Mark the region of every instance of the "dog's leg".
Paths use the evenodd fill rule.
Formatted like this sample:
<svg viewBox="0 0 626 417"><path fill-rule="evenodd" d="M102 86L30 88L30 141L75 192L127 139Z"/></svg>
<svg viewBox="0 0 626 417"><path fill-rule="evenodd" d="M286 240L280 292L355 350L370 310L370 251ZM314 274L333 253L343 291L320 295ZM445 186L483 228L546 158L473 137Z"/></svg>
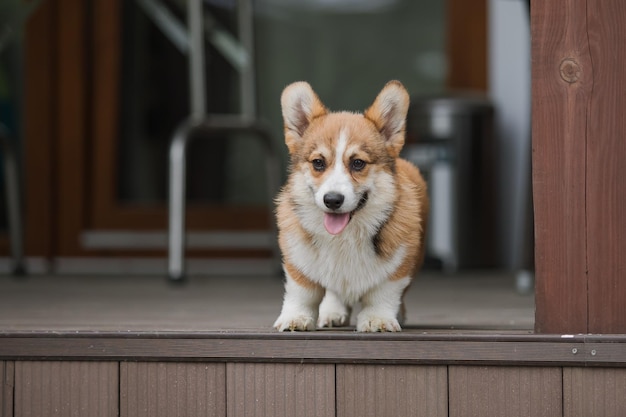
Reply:
<svg viewBox="0 0 626 417"><path fill-rule="evenodd" d="M319 308L319 316L317 324L318 328L329 327L339 327L348 325L350 320L351 309L345 305L333 291L327 290Z"/></svg>
<svg viewBox="0 0 626 417"><path fill-rule="evenodd" d="M303 286L294 281L290 275L286 272L285 293L281 314L275 322L274 326L277 330L282 331L288 330L293 331L300 331L315 330L315 326L318 314L318 308L325 292L322 287L313 283L309 286Z"/></svg>
<svg viewBox="0 0 626 417"><path fill-rule="evenodd" d="M362 299L363 308L357 317L357 330L362 332L397 331L401 331L401 327L397 319L402 300L401 299L404 290L409 284L412 278L406 277L399 280L387 281L374 288L364 295Z"/></svg>

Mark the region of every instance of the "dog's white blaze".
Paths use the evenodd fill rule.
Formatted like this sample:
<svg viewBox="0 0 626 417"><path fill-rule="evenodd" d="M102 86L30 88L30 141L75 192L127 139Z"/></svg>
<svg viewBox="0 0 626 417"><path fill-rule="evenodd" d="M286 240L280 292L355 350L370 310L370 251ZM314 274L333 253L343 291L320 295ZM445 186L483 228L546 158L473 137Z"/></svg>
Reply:
<svg viewBox="0 0 626 417"><path fill-rule="evenodd" d="M387 218L392 208L392 203L395 193L395 182L392 175L372 166L369 177L361 185L361 191L366 189L370 197L364 207L353 217L343 235L350 229L359 229L353 235L360 239L370 239L375 234L379 227ZM313 234L326 234L323 223L323 216L320 210L327 211L325 205L319 206L315 198L319 193L315 187L314 179L308 170L293 173L293 186L291 191L294 198L298 203L298 218L304 229ZM311 190L313 190L313 200L311 196Z"/></svg>
<svg viewBox="0 0 626 417"><path fill-rule="evenodd" d="M341 129L335 150L334 164L331 171L327 174L325 179L315 194L316 204L323 210L327 210L324 201L324 197L327 193L332 192L341 193L344 197L344 202L340 210L342 212L346 212L353 211L357 207L359 200L355 192L350 175L343 163L348 141L348 133L345 129Z"/></svg>

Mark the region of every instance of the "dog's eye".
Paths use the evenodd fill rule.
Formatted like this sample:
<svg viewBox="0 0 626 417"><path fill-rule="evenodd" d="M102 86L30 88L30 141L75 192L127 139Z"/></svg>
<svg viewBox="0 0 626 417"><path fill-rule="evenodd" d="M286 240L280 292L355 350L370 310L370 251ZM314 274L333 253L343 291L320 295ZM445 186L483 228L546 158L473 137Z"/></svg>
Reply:
<svg viewBox="0 0 626 417"><path fill-rule="evenodd" d="M360 171L364 169L365 168L366 162L360 159L355 159L351 161L351 169L355 171Z"/></svg>
<svg viewBox="0 0 626 417"><path fill-rule="evenodd" d="M311 161L313 168L317 171L322 171L324 170L326 166L324 160L320 159L315 159Z"/></svg>

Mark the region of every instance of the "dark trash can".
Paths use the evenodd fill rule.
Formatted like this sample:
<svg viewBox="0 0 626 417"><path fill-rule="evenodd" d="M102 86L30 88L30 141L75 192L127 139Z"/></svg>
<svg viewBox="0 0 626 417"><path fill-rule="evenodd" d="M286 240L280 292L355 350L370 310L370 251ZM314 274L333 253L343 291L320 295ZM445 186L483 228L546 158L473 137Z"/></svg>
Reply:
<svg viewBox="0 0 626 417"><path fill-rule="evenodd" d="M479 268L497 265L498 259L496 248L496 223L495 145L493 133L494 107L486 97L479 95L457 95L412 98L407 118L407 141L402 155L418 166L428 182L431 208L426 251L427 257L441 262L444 270L452 272L465 268Z"/></svg>

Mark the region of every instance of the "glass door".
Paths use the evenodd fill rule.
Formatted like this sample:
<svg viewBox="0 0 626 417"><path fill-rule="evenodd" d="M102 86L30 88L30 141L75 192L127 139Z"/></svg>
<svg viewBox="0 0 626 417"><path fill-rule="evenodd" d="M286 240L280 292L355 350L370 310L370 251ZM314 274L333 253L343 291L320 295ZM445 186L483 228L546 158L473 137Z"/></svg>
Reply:
<svg viewBox="0 0 626 417"><path fill-rule="evenodd" d="M155 2L185 28L186 0L58 0L42 4L29 20L25 38L24 100L26 241L27 256L61 257L84 256L164 256L167 224L168 149L174 129L189 114L188 58L157 26L144 5ZM439 93L449 88L485 88L486 33L476 29L475 19L485 21L485 0L468 3L464 0L373 0L348 2L260 0L254 2L255 56L258 116L269 125L281 160L280 172L286 173L287 159L279 100L282 89L292 81L308 80L331 110L364 110L387 80L400 79L412 95ZM272 207L268 207L262 146L247 136L196 139L188 148L187 191L187 230L198 234L225 231L270 231ZM237 72L221 50L232 43L237 24L234 1L205 0L207 97L209 113L236 113L241 105ZM269 256L271 251L255 250L240 251L209 249L194 245L187 255L216 256Z"/></svg>
<svg viewBox="0 0 626 417"><path fill-rule="evenodd" d="M117 238L121 247L151 248L155 239L165 242L169 142L177 126L185 120L189 112L189 96L187 58L163 33L137 1L96 0L92 16L93 45L91 60L93 78L92 145L89 172L91 183L87 198L90 203L89 229L83 232L84 242L91 247L114 247ZM222 136L199 138L190 143L187 160L187 227L197 232L270 230L263 160L255 167L236 167L237 151L254 152L256 143L246 137ZM208 48L208 81L207 92L209 113L236 113L238 103L229 97L236 97L237 84L232 70L224 60ZM184 2L165 1L160 7L166 7L172 18L184 23ZM233 11L217 9L213 12L222 26L232 25Z"/></svg>

